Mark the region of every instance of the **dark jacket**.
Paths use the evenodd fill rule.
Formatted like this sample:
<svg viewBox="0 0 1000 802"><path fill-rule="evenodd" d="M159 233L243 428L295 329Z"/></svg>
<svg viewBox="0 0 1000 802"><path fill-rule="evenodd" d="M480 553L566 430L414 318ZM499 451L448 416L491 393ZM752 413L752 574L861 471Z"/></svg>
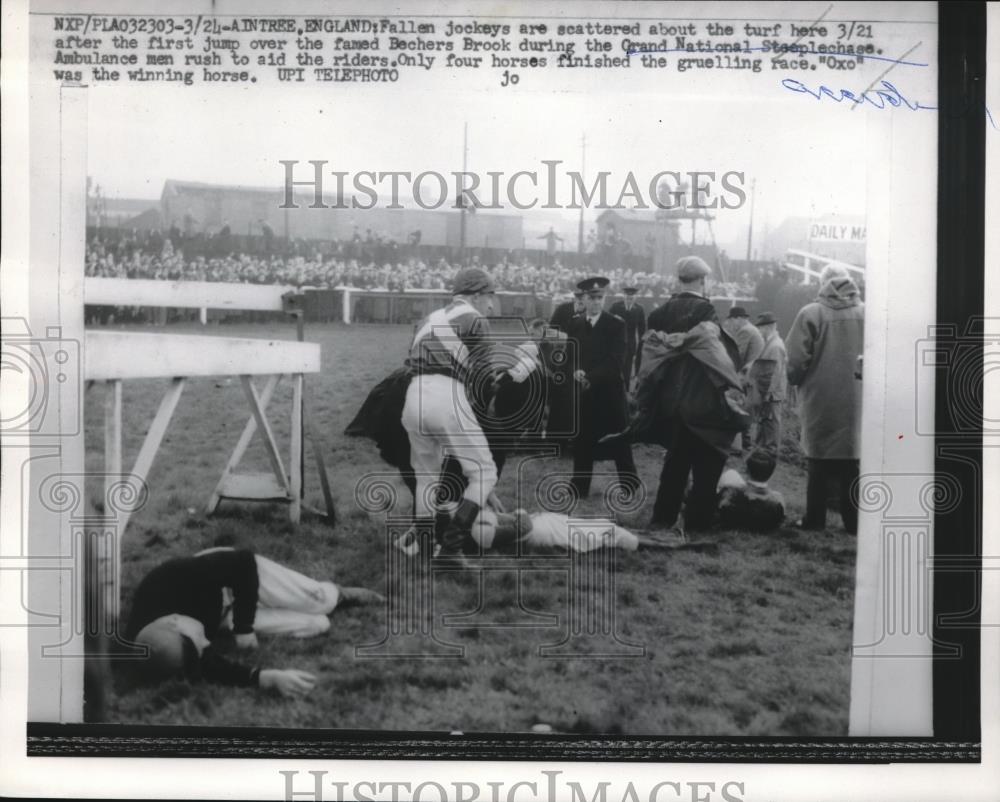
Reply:
<svg viewBox="0 0 1000 802"><path fill-rule="evenodd" d="M197 620L202 624L207 638L211 640L217 632L224 613L223 588L229 588L233 596L233 632L239 634L252 632L258 598L258 575L254 554L247 550L223 550L197 556L171 559L153 569L140 583L134 595L131 612L126 630L126 637L133 639L144 626L161 617L172 614L184 615Z"/></svg>
<svg viewBox="0 0 1000 802"><path fill-rule="evenodd" d="M369 437L374 440L380 455L386 462L402 471L412 471L410 463L410 447L408 435L401 421L407 390L414 373L408 366L395 371L376 385L370 392L356 416L344 431L347 436Z"/></svg>
<svg viewBox="0 0 1000 802"><path fill-rule="evenodd" d="M125 633L132 641L145 626L164 616L178 614L198 620L203 626L206 638L213 640L225 613L223 587L232 591L233 632L239 634L252 632L258 600L258 577L255 555L249 550L221 550L198 556L172 559L154 568L140 583L135 593ZM185 669L190 678L238 686L252 686L258 683L259 669L230 661L215 652L210 644L199 657L195 653Z"/></svg>
<svg viewBox="0 0 1000 802"><path fill-rule="evenodd" d="M627 309L624 301L617 301L610 307L610 313L622 319L626 324L627 359L636 355L640 341L646 330L646 317L644 309L636 302L631 309Z"/></svg>
<svg viewBox="0 0 1000 802"><path fill-rule="evenodd" d="M568 332L570 321L578 314L575 308L575 301L571 300L558 305L553 312L550 321L550 326L557 327L564 332Z"/></svg>
<svg viewBox="0 0 1000 802"><path fill-rule="evenodd" d="M734 415L725 400L723 387L704 364L689 353L662 363L655 372L650 373L644 367L639 379L640 383L653 380L658 403L652 428L656 441L668 446L672 439L673 427L681 424L721 453L727 453L736 432L742 428L742 420ZM719 327L719 336L735 370L738 354L736 344L721 330L715 309L708 299L695 293L682 292L673 296L649 315L648 329L668 334L688 332L701 322L710 322Z"/></svg>
<svg viewBox="0 0 1000 802"><path fill-rule="evenodd" d="M579 368L584 371L590 384L590 389L580 392L581 436L589 436L595 441L606 434L619 431L625 427L627 420L627 409L623 368L626 345L625 324L623 320L603 311L592 329L585 316L573 317L567 334L576 344Z"/></svg>

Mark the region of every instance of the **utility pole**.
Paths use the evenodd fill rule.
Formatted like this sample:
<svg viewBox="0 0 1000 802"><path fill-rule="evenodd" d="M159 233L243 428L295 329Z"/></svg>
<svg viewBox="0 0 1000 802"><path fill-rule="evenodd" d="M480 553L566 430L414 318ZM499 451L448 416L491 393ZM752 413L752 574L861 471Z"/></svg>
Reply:
<svg viewBox="0 0 1000 802"><path fill-rule="evenodd" d="M750 218L748 230L747 250L746 259L749 263L751 259L752 237L753 231L753 221L755 192L755 185L756 181L754 177L751 183L750 210Z"/></svg>
<svg viewBox="0 0 1000 802"><path fill-rule="evenodd" d="M466 243L466 199L464 191L459 197L460 206L460 261L464 262ZM465 121L463 132L463 158L462 163L463 177L467 170L467 162L468 148L467 143L468 125Z"/></svg>
<svg viewBox="0 0 1000 802"><path fill-rule="evenodd" d="M585 249L584 240L584 205L581 203L578 231L578 244L579 266L582 266L584 262L584 253ZM581 180L585 182L586 152L586 137L584 132L581 139Z"/></svg>

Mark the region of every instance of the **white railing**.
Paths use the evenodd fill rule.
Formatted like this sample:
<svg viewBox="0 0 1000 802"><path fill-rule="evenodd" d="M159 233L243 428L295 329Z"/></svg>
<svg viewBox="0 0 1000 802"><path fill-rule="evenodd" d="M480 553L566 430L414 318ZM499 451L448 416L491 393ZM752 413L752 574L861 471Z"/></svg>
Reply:
<svg viewBox="0 0 1000 802"><path fill-rule="evenodd" d="M813 253L795 249L787 249L786 254L786 259L783 263L784 268L800 273L806 278L819 279L821 273L824 268L832 265L841 267L857 277L864 277L865 269L859 266ZM801 264L790 260L793 258L801 260Z"/></svg>

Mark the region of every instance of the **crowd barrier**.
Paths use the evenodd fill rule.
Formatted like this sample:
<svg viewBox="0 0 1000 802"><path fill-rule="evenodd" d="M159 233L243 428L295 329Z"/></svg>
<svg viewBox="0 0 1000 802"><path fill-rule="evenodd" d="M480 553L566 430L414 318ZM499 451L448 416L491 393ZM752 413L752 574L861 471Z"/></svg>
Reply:
<svg viewBox="0 0 1000 802"><path fill-rule="evenodd" d="M344 288L307 290L304 294L305 320L319 322L414 324L433 310L450 302L451 294L441 291L413 291L401 292ZM548 319L559 302L548 296L537 296L530 293L498 292L499 309L494 310L496 315L518 317L528 320L538 317ZM721 319L726 317L730 308L737 305L743 306L752 317L756 313L757 299L746 297L712 297L712 301ZM648 314L666 299L662 297L642 297L635 300ZM609 296L606 307L623 297Z"/></svg>
<svg viewBox="0 0 1000 802"><path fill-rule="evenodd" d="M453 296L446 291L390 291L337 288L333 289L308 289L304 291L303 306L306 322L320 322L414 324L433 310L448 304ZM550 317L552 306L552 298L526 293L501 292L496 294L499 305L494 314L521 317L529 320L536 317Z"/></svg>
<svg viewBox="0 0 1000 802"><path fill-rule="evenodd" d="M305 288L302 292L302 305L305 322L361 324L367 323L412 325L434 310L448 304L453 296L444 291L389 291L339 287L331 289ZM198 309L169 310L162 308L94 306L88 305L87 313L91 322L101 325L111 322L143 322L162 325L172 322L199 320L203 323L242 322L270 322L282 319L282 313L221 309L209 306ZM499 307L493 311L496 316L549 319L554 309L561 301L548 296L538 296L531 293L497 292ZM738 305L744 307L752 318L760 310L756 299L748 297L711 297L720 319L727 317L729 308ZM640 297L635 300L649 315L666 297ZM606 309L623 296L611 294L606 303Z"/></svg>

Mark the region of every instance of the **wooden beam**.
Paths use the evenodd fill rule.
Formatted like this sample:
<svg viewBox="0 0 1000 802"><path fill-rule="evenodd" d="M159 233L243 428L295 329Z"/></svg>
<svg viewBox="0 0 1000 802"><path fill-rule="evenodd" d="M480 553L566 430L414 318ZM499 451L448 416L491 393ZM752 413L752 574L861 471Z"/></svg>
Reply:
<svg viewBox="0 0 1000 802"><path fill-rule="evenodd" d="M87 379L118 379L210 376L221 375L261 375L287 373L314 373L320 371L320 346L315 343L302 343L293 341L150 333L137 333L114 331L86 331L86 348L85 375Z"/></svg>
<svg viewBox="0 0 1000 802"><path fill-rule="evenodd" d="M289 481L284 469L273 432L261 406L260 400L249 375L241 375L241 379L246 396L257 425L264 437L266 450L271 466L276 478L281 482L287 495L290 491Z"/></svg>
<svg viewBox="0 0 1000 802"><path fill-rule="evenodd" d="M122 473L122 380L112 380L107 382L108 390L105 400L105 427L104 460L105 480L106 484L113 484Z"/></svg>
<svg viewBox="0 0 1000 802"><path fill-rule="evenodd" d="M144 482L160 445L186 383L186 378L181 377L172 379L170 386L164 396L145 438L131 473Z"/></svg>
<svg viewBox="0 0 1000 802"><path fill-rule="evenodd" d="M131 472L133 478L140 484L140 488L136 488L137 492L141 492L141 485L145 484L155 456L161 444L186 382L186 378L175 378L162 399L156 414L146 434L135 463ZM119 538L119 552L121 547L120 543L131 514L125 513L120 521L118 528Z"/></svg>
<svg viewBox="0 0 1000 802"><path fill-rule="evenodd" d="M292 376L293 388L293 396L291 417L290 476L290 522L297 524L301 519L303 460L303 386L304 378L300 372Z"/></svg>
<svg viewBox="0 0 1000 802"><path fill-rule="evenodd" d="M256 420L252 415L248 420L233 452L228 461L221 477L206 507L206 514L210 515L214 513L222 497L226 495L223 491L229 478L237 467L250 443L257 428ZM282 375L276 374L269 377L260 396L261 411L266 411L273 393L280 381Z"/></svg>
<svg viewBox="0 0 1000 802"><path fill-rule="evenodd" d="M84 284L84 303L90 305L135 306L153 307L277 311L283 311L282 295L296 290L292 286L243 284L224 282L172 281L160 280L87 277Z"/></svg>
<svg viewBox="0 0 1000 802"><path fill-rule="evenodd" d="M308 437L311 442L314 457L326 508L326 514L327 522L332 526L336 524L336 511L325 462L323 456L321 443L316 437L310 425L304 422L304 436ZM307 506L303 505L304 509L311 510Z"/></svg>
<svg viewBox="0 0 1000 802"><path fill-rule="evenodd" d="M283 502L289 502L288 492L286 488L274 474L265 472L256 473L233 473L225 477L219 487L220 496L227 499L260 501Z"/></svg>

